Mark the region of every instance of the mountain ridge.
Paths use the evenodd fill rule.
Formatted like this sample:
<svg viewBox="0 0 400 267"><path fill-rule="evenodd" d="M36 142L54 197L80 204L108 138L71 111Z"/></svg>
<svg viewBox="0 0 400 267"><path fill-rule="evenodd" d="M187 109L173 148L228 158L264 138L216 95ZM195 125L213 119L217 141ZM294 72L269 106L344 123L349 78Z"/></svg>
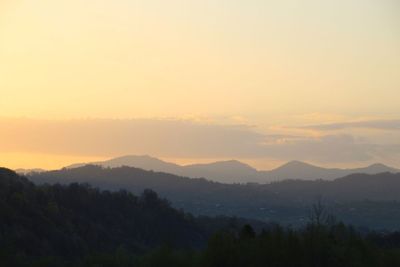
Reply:
<svg viewBox="0 0 400 267"><path fill-rule="evenodd" d="M365 167L348 169L332 168L326 168L317 166L297 160L290 161L272 170L258 170L247 164L237 160L229 160L205 163L181 165L161 160L157 158L146 155L128 155L103 161L84 163L80 163L66 166L67 169L80 167L86 165L97 165L111 168L124 166L140 168L146 170L150 170L169 173L192 178L205 178L213 181L225 183L266 183L290 179L309 180L331 180L355 173L375 174L385 172L398 173L400 170L385 165L380 163L375 163Z"/></svg>
<svg viewBox="0 0 400 267"><path fill-rule="evenodd" d="M317 197L321 196L330 208L333 214L342 220L359 225L398 229L398 222L400 218L400 197L398 193L400 186L400 174L382 173L373 175L365 174L354 174L330 181L316 180L317 181L288 180L266 184L225 184L211 181L201 178L189 178L161 172L148 171L132 167L106 168L94 165L88 165L78 168L57 170L43 173L34 173L26 177L37 184L56 184L87 183L104 190L114 191L124 189L136 194L149 188L158 192L161 196L171 200L175 208L184 210L197 215L215 216L220 215L245 217L269 222L278 221L288 224L298 225L307 220L306 215L310 206L315 202Z"/></svg>

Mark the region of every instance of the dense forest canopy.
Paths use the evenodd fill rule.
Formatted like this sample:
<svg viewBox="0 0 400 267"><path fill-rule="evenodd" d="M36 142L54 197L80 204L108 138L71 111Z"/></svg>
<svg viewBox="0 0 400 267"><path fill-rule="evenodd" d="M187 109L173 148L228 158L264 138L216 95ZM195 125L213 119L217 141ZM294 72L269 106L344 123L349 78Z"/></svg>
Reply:
<svg viewBox="0 0 400 267"><path fill-rule="evenodd" d="M231 218L225 217L211 218L203 216L196 218L189 214L172 208L167 200L159 197L153 190L147 189L137 196L124 190L113 192L96 189L87 184L72 183L68 185L48 185L36 186L27 179L7 169L0 169L0 251L3 256L14 256L22 261L26 258L35 257L44 257L50 255L71 258L80 257L92 251L103 252L109 252L120 246L128 249L133 252L142 252L162 244L168 244L177 248L189 247L196 248L203 247L206 243L208 237L217 230L232 227L238 227L246 223L253 223L259 228L266 227L264 223L238 218Z"/></svg>
<svg viewBox="0 0 400 267"><path fill-rule="evenodd" d="M400 233L379 234L372 232L358 232L353 228L337 222L327 212L320 202L312 206L313 213L305 227L294 229L237 218L193 216L171 207L168 201L159 197L156 192L148 189L138 196L123 190L113 192L96 189L86 184L52 185L37 185L7 169L0 169L0 258L4 266L151 266L208 266L212 267L275 266L400 266Z"/></svg>

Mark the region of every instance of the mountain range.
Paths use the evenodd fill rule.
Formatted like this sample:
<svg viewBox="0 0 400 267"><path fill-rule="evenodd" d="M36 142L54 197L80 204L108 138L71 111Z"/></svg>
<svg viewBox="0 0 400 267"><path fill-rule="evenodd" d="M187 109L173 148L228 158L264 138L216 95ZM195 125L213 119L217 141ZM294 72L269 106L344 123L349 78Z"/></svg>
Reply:
<svg viewBox="0 0 400 267"><path fill-rule="evenodd" d="M21 175L25 175L31 173L35 173L44 172L47 170L39 168L29 169L20 168L18 169L13 170L17 173Z"/></svg>
<svg viewBox="0 0 400 267"><path fill-rule="evenodd" d="M113 266L117 267L130 266L144 267L155 266L202 266L206 267L223 266L235 267L242 266L400 266L400 236L399 231L400 203L393 200L399 199L400 174L385 173L374 175L357 174L332 181L287 181L268 184L223 184L200 179L187 178L129 167L110 168L88 165L81 167L56 171L31 173L27 176L38 184L36 184L8 169L0 168L0 224L1 234L0 251L2 266ZM328 192L338 200L345 196L357 199L366 197L377 200L394 199L390 202L367 201L329 205L329 216L324 205L314 206L314 212L304 208L298 198L314 192ZM252 217L260 217L264 221L223 216L212 217L198 216L173 208L168 200L160 197L156 191L146 189L138 195L124 190L112 190L121 187L135 192L149 186L158 188L163 195L170 194L174 206L182 206L187 210L221 214L246 214ZM267 222L272 219L291 225L289 227ZM76 183L87 181L102 188ZM337 213L339 221L330 216ZM354 224L347 227L344 223Z"/></svg>
<svg viewBox="0 0 400 267"><path fill-rule="evenodd" d="M356 173L375 174L385 172L398 173L400 170L381 164L375 164L362 168L347 169L333 168L325 168L298 161L291 161L277 168L270 170L257 170L249 165L236 160L221 161L203 164L193 164L184 166L168 162L152 157L146 155L140 156L131 155L127 156L119 157L104 161L74 164L66 167L67 169L75 168L90 164L113 168L125 166L168 173L181 176L193 178L204 178L214 181L224 183L266 183L290 179L307 180L330 180Z"/></svg>
<svg viewBox="0 0 400 267"><path fill-rule="evenodd" d="M148 188L156 191L163 197L169 199L174 207L198 215L218 216L216 215L236 216L260 220L268 222L278 222L290 225L300 225L306 221L309 210L318 197L322 197L333 215L347 223L375 228L398 229L398 223L400 219L400 174L382 173L373 175L363 174L354 174L331 181L318 180L314 181L288 180L266 184L249 183L245 184L225 184L211 181L201 178L189 178L161 172L148 171L131 167L104 168L96 165L88 165L80 167L39 173L28 174L27 178L38 184L56 184L87 183L104 190L115 191L121 189L127 190L135 194L139 193Z"/></svg>

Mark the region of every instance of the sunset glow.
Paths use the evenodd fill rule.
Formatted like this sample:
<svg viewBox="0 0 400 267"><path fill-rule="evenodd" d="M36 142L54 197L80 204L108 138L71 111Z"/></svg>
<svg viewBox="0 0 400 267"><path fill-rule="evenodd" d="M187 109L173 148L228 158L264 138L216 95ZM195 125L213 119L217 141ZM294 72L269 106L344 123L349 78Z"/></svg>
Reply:
<svg viewBox="0 0 400 267"><path fill-rule="evenodd" d="M58 168L75 162L99 160L127 154L148 154L182 163L236 158L260 168L271 168L293 158L328 166L357 166L380 162L400 167L400 3L394 0L341 0L337 1L297 0L272 1L158 0L135 1L77 0L62 1L6 0L0 2L0 165L16 168Z"/></svg>

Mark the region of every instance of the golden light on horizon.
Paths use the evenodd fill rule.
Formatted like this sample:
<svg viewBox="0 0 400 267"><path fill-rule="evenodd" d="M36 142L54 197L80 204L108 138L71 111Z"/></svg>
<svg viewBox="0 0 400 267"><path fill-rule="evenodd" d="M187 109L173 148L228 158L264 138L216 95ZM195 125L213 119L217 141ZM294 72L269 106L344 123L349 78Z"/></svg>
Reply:
<svg viewBox="0 0 400 267"><path fill-rule="evenodd" d="M299 127L314 123L304 114L329 114L332 119L314 119L315 123L355 121L368 117L386 120L399 118L400 23L398 16L400 5L395 1L352 0L346 1L287 0L283 1L184 1L180 0L166 1L157 0L139 1L81 1L19 0L0 3L0 117L42 119L52 121L82 119L180 119L189 117L210 118L213 124L242 124L255 125L255 133L266 135L291 135L296 142L305 142L304 138L325 142L327 133L319 130L288 130L288 126ZM28 165L28 154L42 152L20 149L2 153L3 164L13 166L58 166L73 160L102 158L116 154L82 154L63 151L57 155L54 151ZM355 131L346 129L339 133L354 136L353 141L337 138L345 142L385 144L386 140L394 140L393 131L376 134L364 129ZM290 158L275 151L273 156L246 152L249 161L261 162L262 156L280 162ZM160 148L156 156L185 160L196 155L175 155ZM398 165L397 156L390 156L379 150L379 155L370 160L382 160ZM342 162L343 165L358 164L367 158L361 157L354 161ZM205 158L215 158L216 154L201 152ZM236 152L228 157L243 158L242 153ZM132 148L131 155L141 150Z"/></svg>

